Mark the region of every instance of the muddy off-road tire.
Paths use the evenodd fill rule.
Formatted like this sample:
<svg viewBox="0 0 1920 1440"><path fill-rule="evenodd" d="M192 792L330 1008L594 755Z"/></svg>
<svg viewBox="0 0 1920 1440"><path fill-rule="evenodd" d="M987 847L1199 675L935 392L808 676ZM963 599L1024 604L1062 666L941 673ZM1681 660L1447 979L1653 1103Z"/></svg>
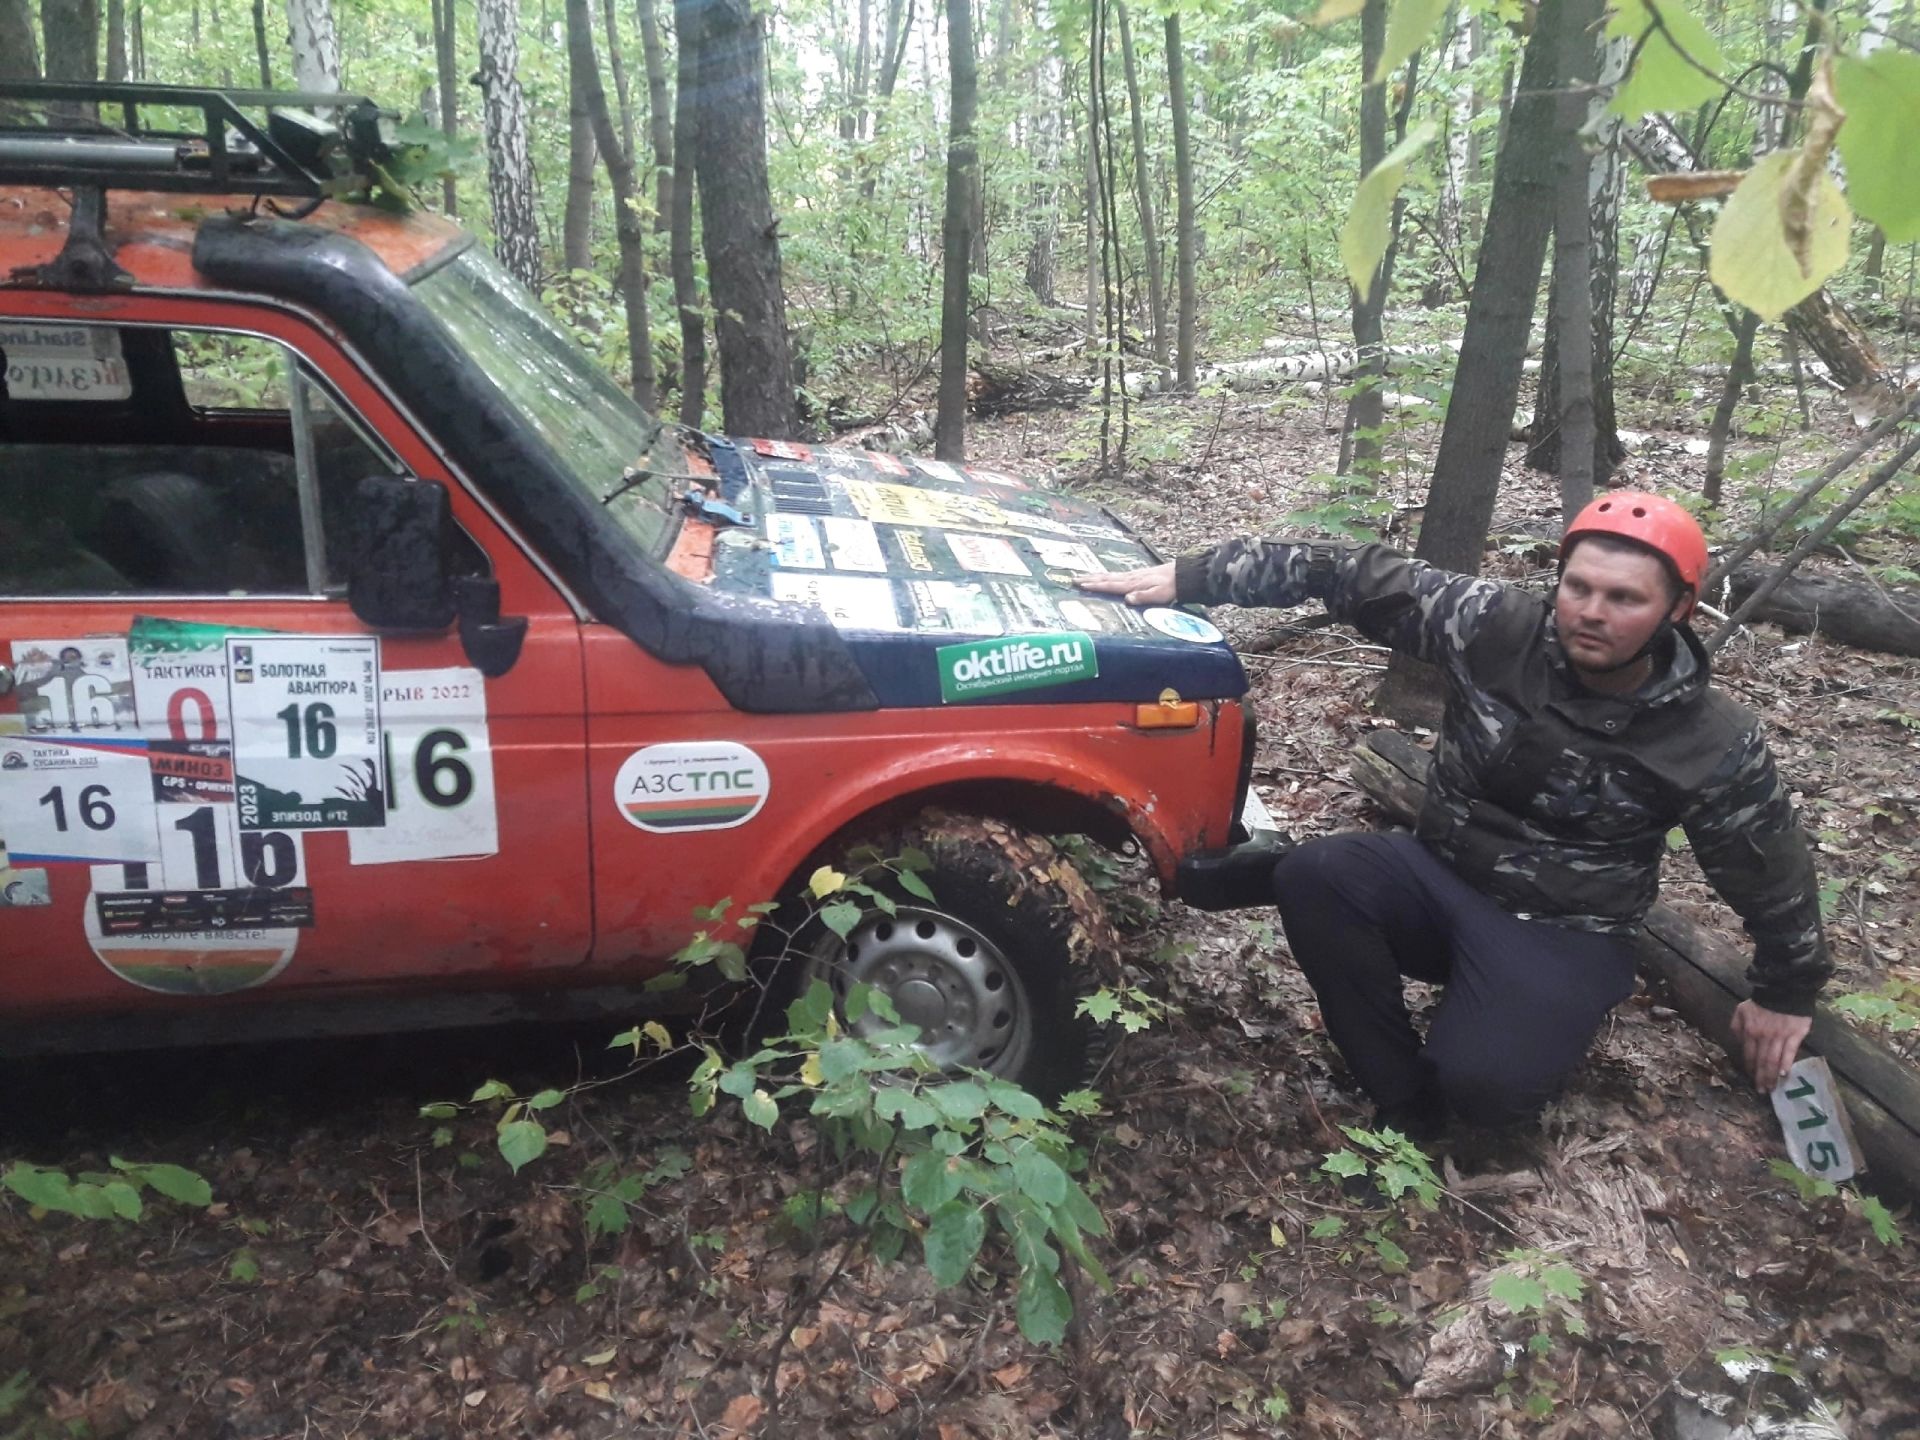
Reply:
<svg viewBox="0 0 1920 1440"><path fill-rule="evenodd" d="M864 877L898 902L893 917L871 907L844 940L817 922L802 931L790 973L797 989L823 978L842 996L857 981L887 993L902 1018L921 1027L921 1048L942 1068L974 1068L1007 1078L1049 1101L1087 1081L1104 1048L1104 1028L1074 1013L1078 1002L1117 970L1118 941L1102 905L1071 862L1043 838L998 820L930 811L889 832L861 842L889 859L916 848L932 863L918 874L934 897L932 903L910 894L877 869ZM856 1032L886 1024L869 1016L854 1026Z"/></svg>

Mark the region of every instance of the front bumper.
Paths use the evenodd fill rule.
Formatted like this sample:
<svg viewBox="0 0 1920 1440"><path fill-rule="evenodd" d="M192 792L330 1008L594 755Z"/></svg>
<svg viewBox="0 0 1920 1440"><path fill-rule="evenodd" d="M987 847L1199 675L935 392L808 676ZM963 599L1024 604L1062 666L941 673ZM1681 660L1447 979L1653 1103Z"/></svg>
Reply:
<svg viewBox="0 0 1920 1440"><path fill-rule="evenodd" d="M1288 835L1275 831L1257 832L1250 840L1222 850L1200 853L1180 862L1176 872L1175 893L1180 900L1193 908L1210 911L1271 906L1274 902L1273 875L1278 863L1296 844Z"/></svg>

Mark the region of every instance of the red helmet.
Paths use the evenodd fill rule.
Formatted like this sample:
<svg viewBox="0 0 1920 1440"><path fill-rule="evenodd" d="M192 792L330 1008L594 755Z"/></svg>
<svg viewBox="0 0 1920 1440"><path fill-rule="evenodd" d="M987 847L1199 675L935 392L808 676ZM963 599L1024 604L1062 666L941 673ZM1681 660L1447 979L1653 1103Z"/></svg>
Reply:
<svg viewBox="0 0 1920 1440"><path fill-rule="evenodd" d="M1681 584L1697 596L1708 565L1708 545L1699 524L1687 510L1675 502L1658 495L1633 491L1616 491L1600 497L1587 504L1567 528L1560 543L1559 558L1562 565L1575 541L1585 535L1607 535L1633 541L1655 552L1666 561Z"/></svg>

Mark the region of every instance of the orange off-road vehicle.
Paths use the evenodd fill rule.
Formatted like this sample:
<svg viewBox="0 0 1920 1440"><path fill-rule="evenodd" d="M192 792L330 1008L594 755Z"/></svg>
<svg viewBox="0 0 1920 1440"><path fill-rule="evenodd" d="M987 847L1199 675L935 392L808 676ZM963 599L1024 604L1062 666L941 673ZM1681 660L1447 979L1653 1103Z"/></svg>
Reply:
<svg viewBox="0 0 1920 1440"><path fill-rule="evenodd" d="M1054 1087L1072 1078L1085 1045L1073 1009L1107 935L1085 887L1042 837L1071 832L1144 851L1164 887L1205 905L1263 899L1270 859L1244 819L1253 742L1241 665L1205 618L1183 609L1138 611L1072 590L1075 575L1145 564L1149 550L1102 510L983 470L864 451L695 434L639 410L472 238L446 219L336 199L381 156L385 117L354 97L13 83L0 94L0 1054L189 1043L657 1010L685 994L649 988L717 900L775 901L862 842L924 851L930 900L902 893L898 912L805 940L801 964L884 989L934 1058Z"/></svg>

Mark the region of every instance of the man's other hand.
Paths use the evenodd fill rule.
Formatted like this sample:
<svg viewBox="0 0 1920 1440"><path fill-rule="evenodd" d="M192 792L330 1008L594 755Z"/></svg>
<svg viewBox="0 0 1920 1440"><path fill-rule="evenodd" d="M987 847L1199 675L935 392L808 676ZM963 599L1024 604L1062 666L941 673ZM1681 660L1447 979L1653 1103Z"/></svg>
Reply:
<svg viewBox="0 0 1920 1440"><path fill-rule="evenodd" d="M1783 1082L1811 1025L1811 1018L1771 1011L1748 999L1739 1003L1732 1016L1731 1031L1741 1043L1744 1063L1758 1090L1767 1094Z"/></svg>
<svg viewBox="0 0 1920 1440"><path fill-rule="evenodd" d="M1128 603L1137 606L1171 605L1176 599L1174 562L1165 563L1123 572L1080 576L1076 582L1078 588L1090 592L1123 596Z"/></svg>

